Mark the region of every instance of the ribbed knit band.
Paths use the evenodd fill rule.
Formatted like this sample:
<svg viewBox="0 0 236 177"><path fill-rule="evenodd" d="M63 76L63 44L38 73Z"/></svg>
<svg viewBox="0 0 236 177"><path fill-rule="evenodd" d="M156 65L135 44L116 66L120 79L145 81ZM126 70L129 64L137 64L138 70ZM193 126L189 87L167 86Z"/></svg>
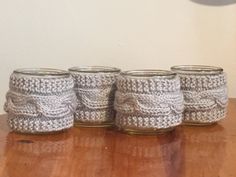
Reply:
<svg viewBox="0 0 236 177"><path fill-rule="evenodd" d="M204 110L206 111L201 110L197 111L198 110L193 111L189 110L184 111L184 121L192 123L213 123L218 121L226 117L227 111L227 110L228 109L224 108L217 107L209 110Z"/></svg>
<svg viewBox="0 0 236 177"><path fill-rule="evenodd" d="M71 74L74 79L75 83L75 88L98 88L109 87L115 83L116 79L117 73L86 73L76 72L70 71Z"/></svg>
<svg viewBox="0 0 236 177"><path fill-rule="evenodd" d="M169 79L158 76L152 77L148 79L138 78L131 78L123 76L119 76L119 80L117 83L117 89L122 92L126 92L150 94L158 92L167 92L178 91L180 88L180 83L178 79Z"/></svg>
<svg viewBox="0 0 236 177"><path fill-rule="evenodd" d="M9 114L8 117L8 123L11 129L18 132L25 133L45 133L63 130L66 129L73 127L74 119L73 114L68 115L64 117L49 118L43 117L38 117L34 118L30 117L18 116Z"/></svg>
<svg viewBox="0 0 236 177"><path fill-rule="evenodd" d="M178 125L182 123L182 115L180 114L172 114L160 116L151 117L151 116L130 115L119 113L117 113L116 116L116 125L122 129L127 129L138 130L142 131L143 130L152 130L152 131L156 129L164 129L177 126Z"/></svg>
<svg viewBox="0 0 236 177"><path fill-rule="evenodd" d="M74 85L73 80L71 77L58 77L60 78L52 77L44 77L25 75L20 75L13 73L10 78L10 84L9 82L10 90L18 92L27 93L37 93L41 95L44 94L48 94L59 93L69 91L73 88Z"/></svg>
<svg viewBox="0 0 236 177"><path fill-rule="evenodd" d="M221 87L223 87L227 84L227 80L225 72L221 74L209 75L200 75L182 74L178 74L180 77L181 85L181 89L184 90L206 90L217 89Z"/></svg>
<svg viewBox="0 0 236 177"><path fill-rule="evenodd" d="M77 110L75 113L75 121L86 123L96 123L111 122L111 124L114 120L115 113L114 110L110 109L100 110L93 110L90 109L86 110Z"/></svg>

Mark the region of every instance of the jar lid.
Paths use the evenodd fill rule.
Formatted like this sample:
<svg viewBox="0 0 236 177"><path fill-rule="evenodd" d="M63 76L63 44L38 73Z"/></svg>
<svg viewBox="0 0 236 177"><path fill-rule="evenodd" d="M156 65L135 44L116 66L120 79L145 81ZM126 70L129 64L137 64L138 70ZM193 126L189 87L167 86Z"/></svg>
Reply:
<svg viewBox="0 0 236 177"><path fill-rule="evenodd" d="M175 66L171 67L171 70L178 73L184 73L201 74L219 74L223 72L223 68L214 66L197 65L178 65L180 66Z"/></svg>
<svg viewBox="0 0 236 177"><path fill-rule="evenodd" d="M69 68L69 71L75 72L90 73L119 73L120 71L120 69L114 67L100 66L85 66L83 67L75 67Z"/></svg>
<svg viewBox="0 0 236 177"><path fill-rule="evenodd" d="M154 70L147 69L143 70L132 70L121 72L121 76L122 75L130 77L151 77L160 76L164 77L175 76L176 74L176 73L166 70Z"/></svg>
<svg viewBox="0 0 236 177"><path fill-rule="evenodd" d="M62 70L58 69L46 68L20 68L22 69L17 69L13 71L13 73L18 74L28 75L35 76L70 76L70 73L67 71Z"/></svg>

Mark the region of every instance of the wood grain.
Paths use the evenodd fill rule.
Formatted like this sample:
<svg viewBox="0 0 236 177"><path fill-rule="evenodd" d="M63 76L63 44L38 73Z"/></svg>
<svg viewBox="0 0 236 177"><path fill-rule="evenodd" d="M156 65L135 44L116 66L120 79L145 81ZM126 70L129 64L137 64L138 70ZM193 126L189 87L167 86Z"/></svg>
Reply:
<svg viewBox="0 0 236 177"><path fill-rule="evenodd" d="M98 177L190 177L236 177L236 171L236 99L231 99L229 105L228 117L219 123L211 126L201 127L191 127L183 126L179 127L174 131L166 134L155 136L142 136L138 135L134 136L124 134L107 129L101 128L75 128L63 133L48 135L28 135L18 134L10 132L7 126L5 115L0 116L0 176L5 177Z"/></svg>

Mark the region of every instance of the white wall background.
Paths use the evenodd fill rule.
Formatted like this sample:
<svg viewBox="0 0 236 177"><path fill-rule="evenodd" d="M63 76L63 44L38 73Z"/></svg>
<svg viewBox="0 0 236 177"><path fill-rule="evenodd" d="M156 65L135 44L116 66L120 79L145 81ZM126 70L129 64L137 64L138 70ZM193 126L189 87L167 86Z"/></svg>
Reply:
<svg viewBox="0 0 236 177"><path fill-rule="evenodd" d="M66 69L69 67L77 65L102 65L115 66L125 70L129 69L154 68L168 69L170 66L180 64L201 64L214 65L223 67L228 74L229 86L229 93L230 97L236 97L236 4L232 4L221 6L209 6L196 3L189 0L120 0L118 1L106 0L23 0L19 1L15 0L0 0L0 112L3 112L2 108L5 98L5 94L8 88L8 82L9 76L13 69L23 67L49 67ZM208 2L214 2L214 0L205 0Z"/></svg>

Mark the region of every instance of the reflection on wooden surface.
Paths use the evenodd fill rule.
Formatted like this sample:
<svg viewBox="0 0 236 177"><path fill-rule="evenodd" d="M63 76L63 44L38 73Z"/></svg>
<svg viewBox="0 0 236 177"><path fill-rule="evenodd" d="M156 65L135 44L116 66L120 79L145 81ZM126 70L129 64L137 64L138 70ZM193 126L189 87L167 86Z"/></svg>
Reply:
<svg viewBox="0 0 236 177"><path fill-rule="evenodd" d="M218 176L220 168L223 163L225 154L226 138L226 133L221 125L216 124L208 127L187 127L185 128L188 133L184 133L183 141L187 143L185 143L185 166L186 172L185 176L190 176L193 174L197 174L197 177L206 176Z"/></svg>
<svg viewBox="0 0 236 177"><path fill-rule="evenodd" d="M32 176L30 177L37 176L50 176L54 173L52 169L54 168L55 164L57 164L57 169L64 169L64 163L68 163L70 160L68 157L72 151L73 145L73 141L72 136L68 133L64 133L58 134L52 137L46 138L42 136L20 135L22 134L9 133L6 140L5 155L6 156L5 163L6 168L2 176ZM63 161L59 160L63 158Z"/></svg>
<svg viewBox="0 0 236 177"><path fill-rule="evenodd" d="M83 129L76 131L78 132L74 134L74 153L72 157L71 166L71 171L72 175L71 176L75 175L79 173L80 175L79 176L91 177L98 176L111 176L112 172L112 168L111 165L113 160L114 138L115 134L102 128L83 128Z"/></svg>
<svg viewBox="0 0 236 177"><path fill-rule="evenodd" d="M227 119L215 125L206 127L178 127L176 130L169 133L155 136L142 136L138 135L134 136L124 134L107 129L99 128L74 128L64 133L48 135L27 135L11 133L7 127L5 116L1 116L0 123L0 177L7 177L75 177L73 176L92 177L98 176L107 177L152 177L156 176L165 177L225 177L236 176L235 160L236 158L236 118L236 99L231 99L229 106L229 114Z"/></svg>
<svg viewBox="0 0 236 177"><path fill-rule="evenodd" d="M119 176L120 172L123 171L122 176L126 177L133 176L139 177L148 176L156 176L157 174L161 176L180 176L179 170L181 170L183 163L183 150L181 138L181 131L178 129L167 134L160 135L157 137L143 137L141 138L138 136L133 137L133 136L122 134L121 136L117 136L116 138L114 154L114 158L113 162L115 167L114 170L114 175Z"/></svg>

